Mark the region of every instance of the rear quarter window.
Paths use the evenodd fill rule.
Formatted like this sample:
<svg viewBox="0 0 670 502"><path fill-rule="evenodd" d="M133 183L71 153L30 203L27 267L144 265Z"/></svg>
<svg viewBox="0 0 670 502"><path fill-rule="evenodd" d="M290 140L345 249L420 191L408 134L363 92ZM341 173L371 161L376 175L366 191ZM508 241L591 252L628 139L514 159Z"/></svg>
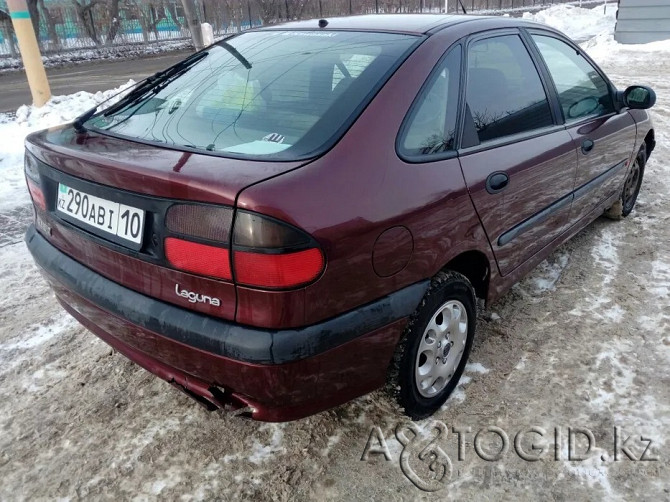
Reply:
<svg viewBox="0 0 670 502"><path fill-rule="evenodd" d="M424 161L441 154L455 150L456 124L460 83L461 57L461 45L450 50L437 66L414 102L402 128L398 145L400 154L411 161Z"/></svg>

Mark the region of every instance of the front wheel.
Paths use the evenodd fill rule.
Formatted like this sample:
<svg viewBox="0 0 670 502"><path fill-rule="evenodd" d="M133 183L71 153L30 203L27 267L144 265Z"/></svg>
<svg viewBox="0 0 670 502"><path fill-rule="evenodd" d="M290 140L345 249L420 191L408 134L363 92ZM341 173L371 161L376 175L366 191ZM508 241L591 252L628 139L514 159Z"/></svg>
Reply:
<svg viewBox="0 0 670 502"><path fill-rule="evenodd" d="M644 172L644 168L646 161L646 148L643 143L635 159L622 189L621 196L612 207L605 211L605 215L612 219L619 220L629 215L632 211L635 205L641 186Z"/></svg>
<svg viewBox="0 0 670 502"><path fill-rule="evenodd" d="M466 277L456 272L441 272L432 280L431 285L418 308L410 319L404 335L396 350L389 376L389 384L392 392L409 417L416 420L428 417L440 408L456 387L467 362L474 338L476 319L476 301L473 288Z"/></svg>

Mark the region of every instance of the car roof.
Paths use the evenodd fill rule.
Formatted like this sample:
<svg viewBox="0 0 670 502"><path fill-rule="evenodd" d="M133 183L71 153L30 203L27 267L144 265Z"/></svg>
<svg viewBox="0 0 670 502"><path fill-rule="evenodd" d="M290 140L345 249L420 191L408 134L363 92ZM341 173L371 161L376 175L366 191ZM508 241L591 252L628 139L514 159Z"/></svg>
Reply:
<svg viewBox="0 0 670 502"><path fill-rule="evenodd" d="M475 23L493 19L499 20L503 24L510 27L517 26L538 26L538 24L517 18L513 18L498 16L426 14L372 14L340 17L324 17L328 23L326 27L320 29L378 31L419 34L424 34L440 30L449 26L466 22ZM319 19L306 20L290 22L266 27L260 30L319 30Z"/></svg>

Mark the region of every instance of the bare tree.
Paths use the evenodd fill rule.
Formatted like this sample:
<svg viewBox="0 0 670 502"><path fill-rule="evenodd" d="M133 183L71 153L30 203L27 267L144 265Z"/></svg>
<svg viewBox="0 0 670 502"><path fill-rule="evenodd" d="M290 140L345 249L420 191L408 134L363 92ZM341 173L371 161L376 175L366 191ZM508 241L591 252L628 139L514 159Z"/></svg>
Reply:
<svg viewBox="0 0 670 502"><path fill-rule="evenodd" d="M176 7L176 3L172 2L168 2L166 8L167 11L172 21L179 30L184 29L184 26L179 18Z"/></svg>
<svg viewBox="0 0 670 502"><path fill-rule="evenodd" d="M280 16L279 13L279 0L256 0L261 20L262 20L263 24L271 24L278 21Z"/></svg>
<svg viewBox="0 0 670 502"><path fill-rule="evenodd" d="M145 43L149 41L149 34L153 32L156 40L158 39L158 24L166 18L166 11L164 6L162 0L154 0L150 1L142 0L128 0L124 9L130 13L139 23L142 31L142 35Z"/></svg>
<svg viewBox="0 0 670 502"><path fill-rule="evenodd" d="M96 46L100 46L101 43L96 32L92 13L92 9L102 1L100 0L72 0L76 11L77 16L87 35L94 42Z"/></svg>
<svg viewBox="0 0 670 502"><path fill-rule="evenodd" d="M303 16L306 7L310 4L310 0L293 0L289 1L287 0L287 5L291 5L290 15L286 15L288 19L301 19Z"/></svg>
<svg viewBox="0 0 670 502"><path fill-rule="evenodd" d="M45 21L49 38L51 45L50 49L55 50L60 50L61 46L60 40L58 34L56 30L56 25L53 14L51 10L45 6L44 0L38 0L39 9L42 13L42 17ZM59 7L51 7L55 9Z"/></svg>
<svg viewBox="0 0 670 502"><path fill-rule="evenodd" d="M18 57L17 49L14 40L14 31L13 27L9 13L2 10L0 10L0 31L3 37L7 44L11 57L14 58Z"/></svg>
<svg viewBox="0 0 670 502"><path fill-rule="evenodd" d="M116 37L118 33L121 24L120 21L120 0L109 0L109 4L108 4L110 20L108 29L105 41L106 45L111 45Z"/></svg>

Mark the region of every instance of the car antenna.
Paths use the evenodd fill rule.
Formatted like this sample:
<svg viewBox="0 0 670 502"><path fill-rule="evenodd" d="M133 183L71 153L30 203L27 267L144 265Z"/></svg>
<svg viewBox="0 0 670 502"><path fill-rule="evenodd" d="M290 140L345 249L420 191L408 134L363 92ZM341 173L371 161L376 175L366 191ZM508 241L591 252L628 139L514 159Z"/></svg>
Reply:
<svg viewBox="0 0 670 502"><path fill-rule="evenodd" d="M463 14L467 14L467 12L462 2L462 0L458 0L463 12Z"/></svg>
<svg viewBox="0 0 670 502"><path fill-rule="evenodd" d="M319 29L320 28L324 28L328 25L328 21L325 19L320 19L318 22Z"/></svg>

